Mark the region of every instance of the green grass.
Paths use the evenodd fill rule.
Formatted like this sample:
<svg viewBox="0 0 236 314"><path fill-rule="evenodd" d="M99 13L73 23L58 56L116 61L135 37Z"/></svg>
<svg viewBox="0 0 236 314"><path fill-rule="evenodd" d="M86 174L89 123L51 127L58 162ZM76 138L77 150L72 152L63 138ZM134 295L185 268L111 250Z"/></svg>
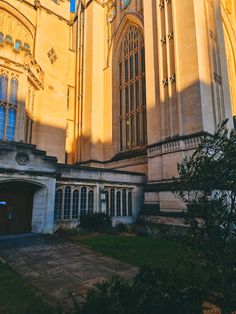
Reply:
<svg viewBox="0 0 236 314"><path fill-rule="evenodd" d="M184 250L181 246L180 242L174 240L156 239L147 237L133 236L96 236L73 238L74 243L75 242L84 244L106 255L139 267L145 265L155 266L163 268L173 266L180 262L184 254Z"/></svg>
<svg viewBox="0 0 236 314"><path fill-rule="evenodd" d="M32 291L32 290L20 276L6 264L3 264L0 260L0 314L53 314L57 313L54 308L43 300Z"/></svg>

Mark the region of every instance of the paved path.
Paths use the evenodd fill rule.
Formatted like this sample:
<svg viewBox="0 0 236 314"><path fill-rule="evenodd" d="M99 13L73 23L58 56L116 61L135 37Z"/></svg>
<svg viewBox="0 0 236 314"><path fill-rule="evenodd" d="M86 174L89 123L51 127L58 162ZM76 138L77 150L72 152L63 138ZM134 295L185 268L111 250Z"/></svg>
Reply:
<svg viewBox="0 0 236 314"><path fill-rule="evenodd" d="M33 287L42 292L47 299L53 303L61 306L65 309L72 304L70 293L79 301L82 301L84 296L88 289L94 286L94 284L101 282L115 275L118 275L127 278L133 277L137 271L137 268L95 252L89 248L79 245L74 244L52 236L26 236L12 238L0 239L0 255L7 263L27 280Z"/></svg>

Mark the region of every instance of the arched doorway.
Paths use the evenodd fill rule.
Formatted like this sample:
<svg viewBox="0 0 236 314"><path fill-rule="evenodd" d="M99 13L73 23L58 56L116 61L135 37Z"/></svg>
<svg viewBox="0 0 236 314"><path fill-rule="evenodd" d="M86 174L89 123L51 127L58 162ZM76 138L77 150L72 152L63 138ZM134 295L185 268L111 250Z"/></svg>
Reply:
<svg viewBox="0 0 236 314"><path fill-rule="evenodd" d="M33 184L24 182L5 182L0 184L0 235L17 234L31 232L32 226L32 214L34 194L39 187Z"/></svg>

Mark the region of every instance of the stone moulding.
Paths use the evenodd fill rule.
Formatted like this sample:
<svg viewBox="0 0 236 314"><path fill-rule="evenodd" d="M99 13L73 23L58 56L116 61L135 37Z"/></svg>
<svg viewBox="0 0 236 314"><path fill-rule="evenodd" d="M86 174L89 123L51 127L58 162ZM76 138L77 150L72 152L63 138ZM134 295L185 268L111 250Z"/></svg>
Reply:
<svg viewBox="0 0 236 314"><path fill-rule="evenodd" d="M202 139L202 135L198 136L184 139L174 140L162 143L159 143L148 148L148 158L158 156L169 153L176 152L182 150L187 150L194 149L198 147Z"/></svg>

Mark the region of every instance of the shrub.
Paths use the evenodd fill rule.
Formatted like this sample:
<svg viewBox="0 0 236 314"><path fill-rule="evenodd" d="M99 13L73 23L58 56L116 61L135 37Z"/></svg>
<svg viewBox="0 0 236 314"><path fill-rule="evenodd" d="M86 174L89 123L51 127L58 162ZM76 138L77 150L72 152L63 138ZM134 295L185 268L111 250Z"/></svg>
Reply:
<svg viewBox="0 0 236 314"><path fill-rule="evenodd" d="M175 276L154 268L147 267L140 270L136 277L131 281L116 277L97 285L97 288L89 291L85 303L79 306L77 313L84 314L135 314L166 314L170 313L181 314L198 314L202 313L202 292L196 288L190 287L183 289L179 281L175 280Z"/></svg>
<svg viewBox="0 0 236 314"><path fill-rule="evenodd" d="M81 227L88 230L89 231L98 231L103 232L108 230L112 227L112 223L111 219L107 214L103 213L93 213L95 214L81 215L80 218L80 227Z"/></svg>
<svg viewBox="0 0 236 314"><path fill-rule="evenodd" d="M116 228L117 232L122 233L126 233L130 231L129 227L125 224L120 222L120 223L117 224L115 228Z"/></svg>
<svg viewBox="0 0 236 314"><path fill-rule="evenodd" d="M61 236L67 238L65 237L70 237L77 236L79 233L78 229L74 228L69 229L63 228L59 228L55 233L57 234L55 235Z"/></svg>

